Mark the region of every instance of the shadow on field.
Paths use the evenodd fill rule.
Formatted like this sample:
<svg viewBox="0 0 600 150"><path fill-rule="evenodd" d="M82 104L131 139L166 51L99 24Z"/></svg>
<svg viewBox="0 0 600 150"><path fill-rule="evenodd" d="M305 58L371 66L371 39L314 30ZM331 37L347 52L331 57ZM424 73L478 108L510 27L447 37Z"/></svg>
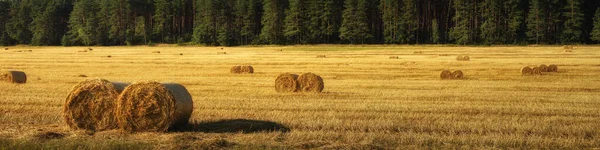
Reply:
<svg viewBox="0 0 600 150"><path fill-rule="evenodd" d="M282 132L286 133L291 130L287 127L278 123L267 121L256 120L238 119L234 119L232 120L224 120L213 122L191 122L187 125L176 128L171 129L171 131L176 132L194 132L217 133L247 133L270 132Z"/></svg>

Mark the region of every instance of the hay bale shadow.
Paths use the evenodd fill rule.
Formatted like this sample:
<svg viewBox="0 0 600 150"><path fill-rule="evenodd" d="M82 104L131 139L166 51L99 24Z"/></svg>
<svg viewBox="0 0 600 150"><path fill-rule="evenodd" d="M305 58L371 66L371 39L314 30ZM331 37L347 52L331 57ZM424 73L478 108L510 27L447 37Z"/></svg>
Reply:
<svg viewBox="0 0 600 150"><path fill-rule="evenodd" d="M64 135L66 134L54 132L42 132L40 133L39 133L33 136L35 137L35 138L43 140L60 139L66 136Z"/></svg>
<svg viewBox="0 0 600 150"><path fill-rule="evenodd" d="M182 126L170 129L170 131L175 132L194 132L217 133L247 133L270 132L282 132L286 133L290 131L289 128L281 124L274 122L257 120L237 119L231 120L222 120L214 122L190 122L189 124Z"/></svg>

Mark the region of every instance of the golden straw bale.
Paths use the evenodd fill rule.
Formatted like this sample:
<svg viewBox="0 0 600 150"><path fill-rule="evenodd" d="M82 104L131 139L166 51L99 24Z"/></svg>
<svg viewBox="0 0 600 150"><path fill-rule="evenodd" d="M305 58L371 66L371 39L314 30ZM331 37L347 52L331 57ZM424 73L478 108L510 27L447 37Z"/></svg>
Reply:
<svg viewBox="0 0 600 150"><path fill-rule="evenodd" d="M299 75L287 73L283 73L278 76L275 81L275 89L276 91L281 93L288 92L295 92L299 89L299 85L297 81Z"/></svg>
<svg viewBox="0 0 600 150"><path fill-rule="evenodd" d="M558 67L556 65L552 64L548 66L548 72L558 72Z"/></svg>
<svg viewBox="0 0 600 150"><path fill-rule="evenodd" d="M541 70L540 71L539 67L533 67L532 69L532 73L530 74L535 75L542 75Z"/></svg>
<svg viewBox="0 0 600 150"><path fill-rule="evenodd" d="M111 82L101 79L89 79L81 82L77 85L73 87L66 99L63 109L63 117L70 128L75 129L80 129L96 131L101 131L105 130L116 129L117 123L114 117L115 113L116 101L119 95L130 83L118 82Z"/></svg>
<svg viewBox="0 0 600 150"><path fill-rule="evenodd" d="M240 66L233 66L230 70L231 73L237 74L242 73L242 67Z"/></svg>
<svg viewBox="0 0 600 150"><path fill-rule="evenodd" d="M452 75L452 72L448 70L443 70L440 75L440 78L443 79L451 79Z"/></svg>
<svg viewBox="0 0 600 150"><path fill-rule="evenodd" d="M528 67L530 66L524 66L526 67L522 67L521 70L521 74L525 76L526 75L532 75L532 68Z"/></svg>
<svg viewBox="0 0 600 150"><path fill-rule="evenodd" d="M320 76L313 73L305 73L298 77L297 81L300 87L300 91L305 92L309 92L318 93L322 92L324 88L324 84L323 80Z"/></svg>
<svg viewBox="0 0 600 150"><path fill-rule="evenodd" d="M548 66L547 66L543 64L539 66L538 67L541 72L548 72Z"/></svg>
<svg viewBox="0 0 600 150"><path fill-rule="evenodd" d="M254 73L254 68L251 66L242 66L241 69L241 73L250 73L250 74Z"/></svg>
<svg viewBox="0 0 600 150"><path fill-rule="evenodd" d="M120 129L131 132L164 132L172 128L187 124L192 113L193 109L193 101L191 96L185 87L179 84L173 83L143 82L138 82L127 87L118 98L116 110L116 119Z"/></svg>
<svg viewBox="0 0 600 150"><path fill-rule="evenodd" d="M451 73L451 78L454 79L462 79L464 76L463 72L460 70L456 70Z"/></svg>

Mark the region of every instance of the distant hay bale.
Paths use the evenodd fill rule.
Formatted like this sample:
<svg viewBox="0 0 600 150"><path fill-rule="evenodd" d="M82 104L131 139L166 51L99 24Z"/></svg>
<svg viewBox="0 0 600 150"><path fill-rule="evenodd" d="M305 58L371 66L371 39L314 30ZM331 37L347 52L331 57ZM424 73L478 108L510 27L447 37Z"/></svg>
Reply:
<svg viewBox="0 0 600 150"><path fill-rule="evenodd" d="M219 52L216 54L223 55L227 54L227 52Z"/></svg>
<svg viewBox="0 0 600 150"><path fill-rule="evenodd" d="M525 76L528 75L532 75L532 68L531 68L527 66L523 67L521 69L521 74Z"/></svg>
<svg viewBox="0 0 600 150"><path fill-rule="evenodd" d="M532 69L532 73L530 74L535 75L542 75L541 71L539 67L533 67Z"/></svg>
<svg viewBox="0 0 600 150"><path fill-rule="evenodd" d="M328 56L324 55L317 55L317 58L326 58Z"/></svg>
<svg viewBox="0 0 600 150"><path fill-rule="evenodd" d="M93 51L93 50L90 46L88 49L89 51Z"/></svg>
<svg viewBox="0 0 600 150"><path fill-rule="evenodd" d="M457 56L456 60L459 61L470 61L470 57L466 55L460 55L458 56Z"/></svg>
<svg viewBox="0 0 600 150"><path fill-rule="evenodd" d="M414 51L413 54L423 54L423 52L421 51Z"/></svg>
<svg viewBox="0 0 600 150"><path fill-rule="evenodd" d="M548 66L548 72L558 72L558 67L556 65L552 64Z"/></svg>
<svg viewBox="0 0 600 150"><path fill-rule="evenodd" d="M32 50L28 50L28 52L34 52Z"/></svg>
<svg viewBox="0 0 600 150"><path fill-rule="evenodd" d="M160 54L162 52L158 51L152 51L152 53L156 53Z"/></svg>
<svg viewBox="0 0 600 150"><path fill-rule="evenodd" d="M320 76L313 73L307 73L303 74L297 78L297 81L299 85L300 91L305 92L319 93L323 91L324 87L324 83L322 78Z"/></svg>
<svg viewBox="0 0 600 150"><path fill-rule="evenodd" d="M24 52L21 50L15 50L17 51L13 51L16 52Z"/></svg>
<svg viewBox="0 0 600 150"><path fill-rule="evenodd" d="M299 85L297 81L299 75L287 73L283 73L278 76L275 81L275 90L278 92L283 93L290 92L294 92L298 91L299 87Z"/></svg>
<svg viewBox="0 0 600 150"><path fill-rule="evenodd" d="M462 79L464 76L463 72L460 70L456 70L451 73L451 78L454 79Z"/></svg>
<svg viewBox="0 0 600 150"><path fill-rule="evenodd" d="M241 73L250 73L250 74L254 73L254 68L251 66L242 66L241 69Z"/></svg>
<svg viewBox="0 0 600 150"><path fill-rule="evenodd" d="M399 59L399 57L397 56L390 56L389 59Z"/></svg>
<svg viewBox="0 0 600 150"><path fill-rule="evenodd" d="M191 96L185 87L179 84L173 83L143 82L139 82L130 85L122 92L117 101L116 114L116 119L120 129L131 132L164 132L171 128L187 124L192 113L193 109L193 101Z"/></svg>
<svg viewBox="0 0 600 150"><path fill-rule="evenodd" d="M538 67L541 72L548 72L548 66L547 66L543 64L539 66Z"/></svg>
<svg viewBox="0 0 600 150"><path fill-rule="evenodd" d="M112 58L112 56L110 55L105 56L108 58Z"/></svg>
<svg viewBox="0 0 600 150"><path fill-rule="evenodd" d="M79 50L81 51L77 51L80 52L89 52L86 50Z"/></svg>
<svg viewBox="0 0 600 150"><path fill-rule="evenodd" d="M448 70L443 70L440 74L440 78L443 79L451 79L452 75L452 74L453 73Z"/></svg>
<svg viewBox="0 0 600 150"><path fill-rule="evenodd" d="M178 54L181 56L183 56L183 53Z"/></svg>
<svg viewBox="0 0 600 150"><path fill-rule="evenodd" d="M9 50L9 48L5 48L4 50Z"/></svg>
<svg viewBox="0 0 600 150"><path fill-rule="evenodd" d="M78 130L80 129L98 131L108 130L117 128L117 123L114 117L115 115L115 109L118 96L130 83L118 82L112 82L102 79L89 79L81 82L77 85L73 87L66 99L63 109L63 117L70 128Z"/></svg>
<svg viewBox="0 0 600 150"><path fill-rule="evenodd" d="M10 83L14 83L23 84L27 82L27 77L26 73L25 73L21 71L6 71L1 73L0 72L0 76L1 80L3 80Z"/></svg>
<svg viewBox="0 0 600 150"><path fill-rule="evenodd" d="M230 69L230 73L232 73L237 74L242 73L242 67L240 66L234 66Z"/></svg>

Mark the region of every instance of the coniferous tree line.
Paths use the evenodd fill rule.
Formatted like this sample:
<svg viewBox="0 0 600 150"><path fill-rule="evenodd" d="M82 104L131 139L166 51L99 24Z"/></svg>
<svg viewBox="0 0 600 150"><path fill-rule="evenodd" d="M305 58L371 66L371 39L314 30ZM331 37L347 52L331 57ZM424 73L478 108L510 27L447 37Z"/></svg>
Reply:
<svg viewBox="0 0 600 150"><path fill-rule="evenodd" d="M63 45L68 46L91 45L143 45L157 43L187 43L230 46L256 44L462 44L595 44L600 42L600 1L596 0L0 0L0 45L26 44L31 45Z"/></svg>

